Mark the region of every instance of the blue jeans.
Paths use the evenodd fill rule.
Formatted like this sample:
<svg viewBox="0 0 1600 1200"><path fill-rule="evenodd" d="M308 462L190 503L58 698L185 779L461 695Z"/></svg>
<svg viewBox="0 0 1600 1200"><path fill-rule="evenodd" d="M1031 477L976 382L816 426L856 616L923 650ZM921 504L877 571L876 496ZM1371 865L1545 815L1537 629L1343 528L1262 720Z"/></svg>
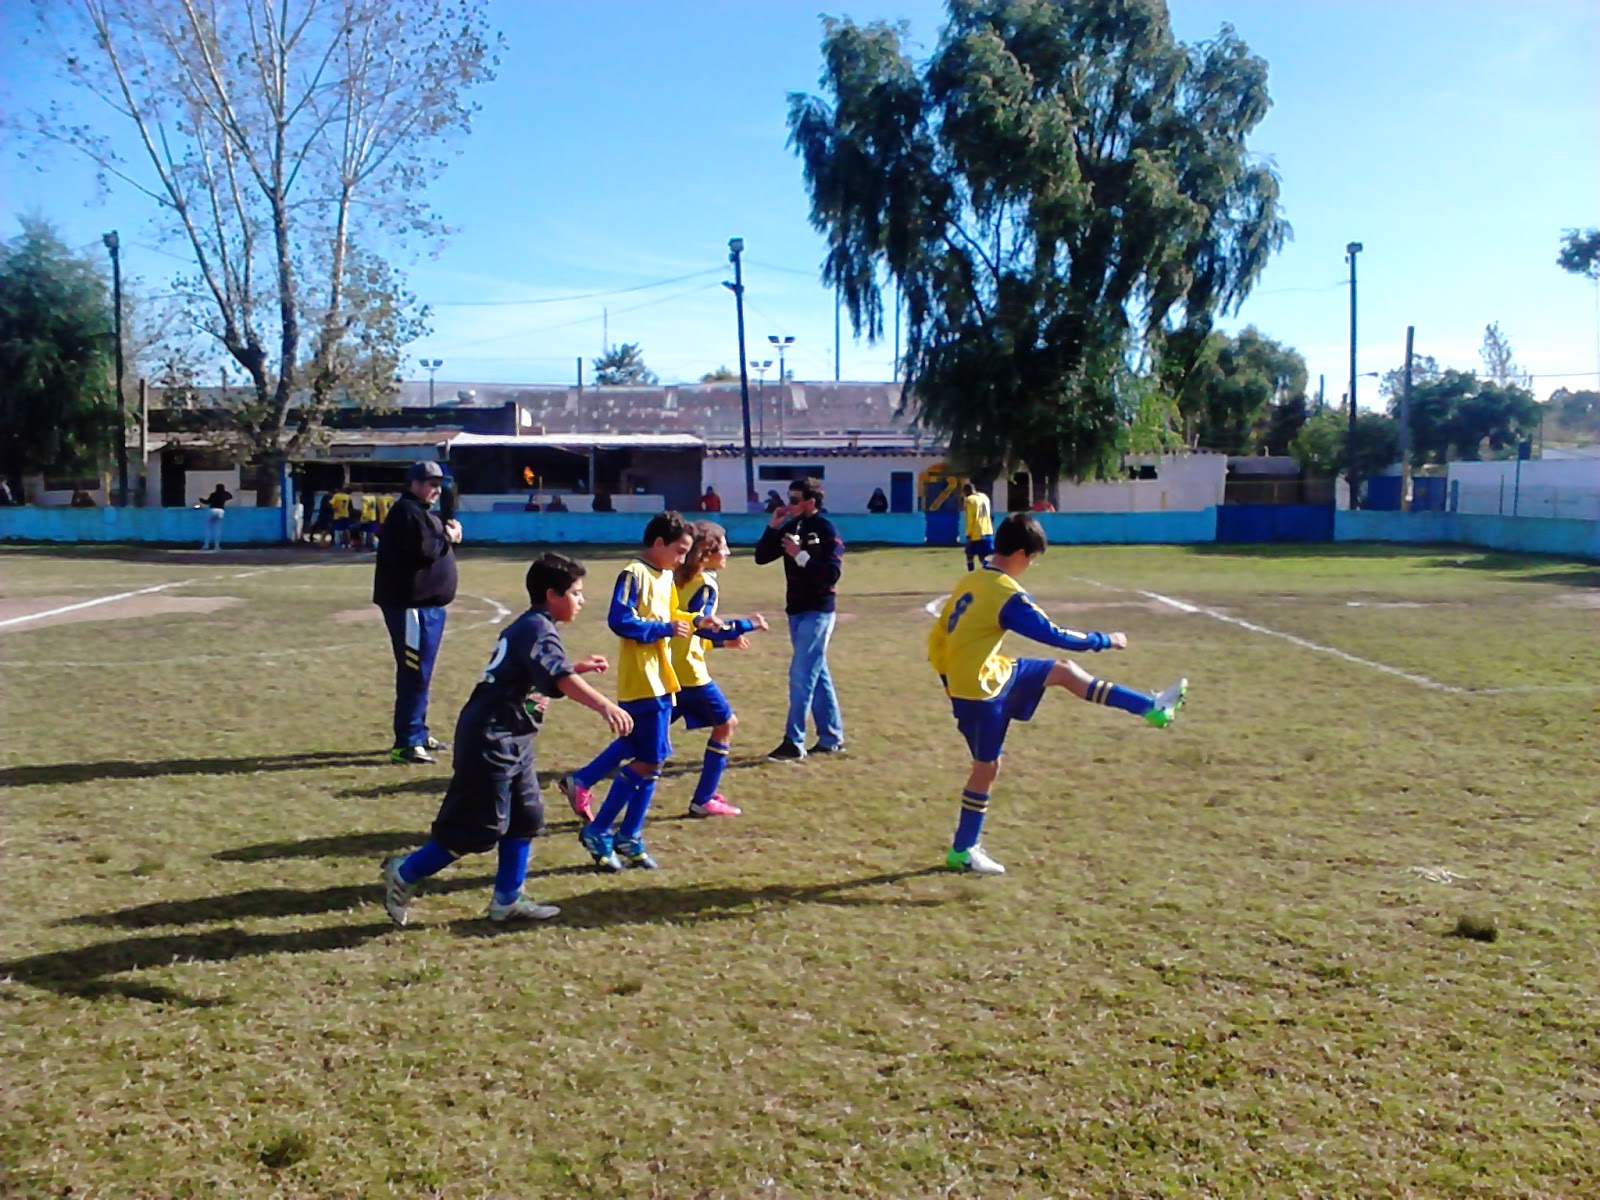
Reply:
<svg viewBox="0 0 1600 1200"><path fill-rule="evenodd" d="M446 608L437 607L399 608L385 607L381 609L389 632L395 659L394 747L425 746L430 738L427 717L430 684L435 660L446 622Z"/></svg>
<svg viewBox="0 0 1600 1200"><path fill-rule="evenodd" d="M789 671L789 706L784 738L797 745L803 745L807 712L812 716L820 746L840 746L844 741L842 718L826 657L835 622L835 613L807 612L788 616L792 655Z"/></svg>

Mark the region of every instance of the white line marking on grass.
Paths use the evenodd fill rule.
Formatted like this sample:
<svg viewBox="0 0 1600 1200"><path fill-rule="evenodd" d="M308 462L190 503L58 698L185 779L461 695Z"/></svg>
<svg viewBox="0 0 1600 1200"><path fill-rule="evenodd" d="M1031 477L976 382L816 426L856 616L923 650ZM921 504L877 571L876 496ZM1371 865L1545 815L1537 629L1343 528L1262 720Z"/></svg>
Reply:
<svg viewBox="0 0 1600 1200"><path fill-rule="evenodd" d="M942 610L943 605L949 600L949 594L944 594L929 602L923 606L930 617L937 618Z"/></svg>
<svg viewBox="0 0 1600 1200"><path fill-rule="evenodd" d="M48 618L101 605L183 586L194 581L182 580L98 598L11 618L0 620L0 628L21 624L26 622Z"/></svg>

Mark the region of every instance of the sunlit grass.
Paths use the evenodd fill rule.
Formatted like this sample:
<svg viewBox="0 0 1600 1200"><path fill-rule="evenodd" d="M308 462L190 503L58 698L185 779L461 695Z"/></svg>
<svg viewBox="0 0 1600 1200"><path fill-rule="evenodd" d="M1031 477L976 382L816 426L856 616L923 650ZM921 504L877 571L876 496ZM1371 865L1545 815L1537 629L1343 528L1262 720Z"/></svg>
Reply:
<svg viewBox="0 0 1600 1200"><path fill-rule="evenodd" d="M1062 624L1127 631L1131 648L1092 659L1094 670L1143 689L1190 676L1190 706L1167 732L1056 694L1011 739L984 840L1011 874L979 881L939 872L967 759L922 653L929 603L961 573L957 551L851 550L832 660L847 716L848 758L780 766L761 761L780 736L787 647L781 632L713 662L742 719L724 792L748 815L711 823L682 820L702 739L681 733L647 833L663 871L592 875L552 786L553 837L536 845L532 895L564 907L550 926L505 932L482 921L493 859L458 863L415 904L412 928L393 930L378 904L377 860L416 844L436 808L447 770L387 765L390 660L370 599L370 560L0 552L0 597L97 595L184 579L183 595L238 597L225 609L0 632L4 788L4 1190L17 1196L866 1197L1589 1197L1600 1193L1596 829L1597 573L1592 566L1443 549L1055 549L1027 581ZM525 555L468 550L435 685L434 725L446 731L491 649L496 605L518 609ZM538 748L546 778L598 749L603 729L591 713L555 704ZM724 575L725 608L781 615L781 575L742 560ZM598 604L569 633L574 653L612 652ZM594 557L591 591L603 595L621 556Z"/></svg>

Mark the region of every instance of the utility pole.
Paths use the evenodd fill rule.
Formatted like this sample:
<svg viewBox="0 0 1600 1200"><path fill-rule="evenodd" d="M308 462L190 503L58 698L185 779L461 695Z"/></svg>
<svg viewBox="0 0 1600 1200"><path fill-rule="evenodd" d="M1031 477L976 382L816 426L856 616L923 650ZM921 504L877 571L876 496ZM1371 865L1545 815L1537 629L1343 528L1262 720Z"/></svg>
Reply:
<svg viewBox="0 0 1600 1200"><path fill-rule="evenodd" d="M433 409L435 405L435 377L437 370L443 365L443 360L439 358L425 359L420 360L422 366L429 371L429 410Z"/></svg>
<svg viewBox="0 0 1600 1200"><path fill-rule="evenodd" d="M755 485L746 348L741 255L744 249L744 239L737 237L729 239L729 260L734 264L734 282L724 281L723 285L733 291L736 301L738 344L740 367L741 398L747 511L752 510L757 500Z"/></svg>
<svg viewBox="0 0 1600 1200"><path fill-rule="evenodd" d="M126 507L128 497L128 466L124 382L124 366L121 275L120 266L120 243L116 230L103 235L103 241L110 254L113 266L115 346L115 379L117 407L117 427L118 507Z"/></svg>
<svg viewBox="0 0 1600 1200"><path fill-rule="evenodd" d="M1319 374L1319 383L1317 397L1317 413L1323 411L1325 404L1325 374Z"/></svg>
<svg viewBox="0 0 1600 1200"><path fill-rule="evenodd" d="M786 406L788 376L785 363L785 352L796 340L793 335L768 335L769 342L777 349L780 367L778 401L778 447L784 446L784 411Z"/></svg>
<svg viewBox="0 0 1600 1200"><path fill-rule="evenodd" d="M835 382L839 382L841 377L840 359L841 351L841 302L839 292L836 286L835 293L835 321L834 376Z"/></svg>
<svg viewBox="0 0 1600 1200"><path fill-rule="evenodd" d="M1349 417L1347 447L1347 479L1350 491L1349 501L1351 510L1359 508L1355 462L1357 415L1357 257L1364 248L1360 242L1349 242L1346 247L1349 264L1350 319L1349 338Z"/></svg>
<svg viewBox="0 0 1600 1200"><path fill-rule="evenodd" d="M149 420L147 381L142 377L139 381L139 401L140 423L139 457L144 506L150 507L148 463Z"/></svg>
<svg viewBox="0 0 1600 1200"><path fill-rule="evenodd" d="M1413 373L1414 325L1407 327L1403 383L1400 405L1400 418L1399 437L1402 471L1401 508L1402 512L1410 511L1413 485L1410 445L1409 415Z"/></svg>

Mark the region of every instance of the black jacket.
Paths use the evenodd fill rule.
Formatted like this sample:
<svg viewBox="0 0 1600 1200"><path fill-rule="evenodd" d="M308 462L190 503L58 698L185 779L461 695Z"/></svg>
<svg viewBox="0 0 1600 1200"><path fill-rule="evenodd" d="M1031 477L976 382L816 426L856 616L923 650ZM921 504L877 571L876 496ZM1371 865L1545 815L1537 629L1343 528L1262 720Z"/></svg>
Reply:
<svg viewBox="0 0 1600 1200"><path fill-rule="evenodd" d="M409 490L400 494L380 529L372 602L384 608L440 607L452 603L457 591L457 569L453 546L445 533L443 520Z"/></svg>
<svg viewBox="0 0 1600 1200"><path fill-rule="evenodd" d="M776 529L769 525L763 532L755 550L755 563L762 564L783 558L786 577L786 613L835 612L836 589L841 576L844 545L832 523L823 515L796 517ZM801 551L807 554L805 566L783 552L783 537L789 533L798 537Z"/></svg>

